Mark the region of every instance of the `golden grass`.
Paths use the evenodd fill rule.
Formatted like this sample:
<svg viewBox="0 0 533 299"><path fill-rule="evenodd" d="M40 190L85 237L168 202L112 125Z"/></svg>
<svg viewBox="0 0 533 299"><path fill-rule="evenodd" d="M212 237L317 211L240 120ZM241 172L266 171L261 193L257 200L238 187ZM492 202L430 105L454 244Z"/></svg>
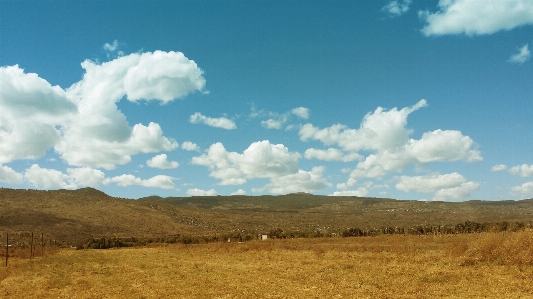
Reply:
<svg viewBox="0 0 533 299"><path fill-rule="evenodd" d="M271 240L240 243L218 243L191 245L172 245L138 248L99 250L61 250L56 254L35 259L31 263L25 259L11 259L9 268L0 268L0 297L5 298L533 298L533 246L533 231L526 232L431 236L393 235L373 237Z"/></svg>

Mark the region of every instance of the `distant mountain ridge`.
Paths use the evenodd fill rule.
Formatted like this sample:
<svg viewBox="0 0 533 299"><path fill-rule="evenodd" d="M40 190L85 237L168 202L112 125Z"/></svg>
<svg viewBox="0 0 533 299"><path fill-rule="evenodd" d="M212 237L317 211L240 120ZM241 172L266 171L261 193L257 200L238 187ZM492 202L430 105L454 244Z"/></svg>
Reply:
<svg viewBox="0 0 533 299"><path fill-rule="evenodd" d="M397 227L424 224L440 225L461 223L468 220L480 222L519 221L533 221L533 199L517 201L472 201L455 203L441 202L426 202L373 198L349 197L337 197L297 193L275 196L227 196L169 197L149 196L138 200L114 198L95 188L84 188L76 190L20 190L0 188L0 236L7 232L43 232L49 239L76 241L94 237L134 236L145 237L176 235L210 235L238 231L254 234L264 233L277 229L285 231L319 231L327 233L336 233L348 227Z"/></svg>

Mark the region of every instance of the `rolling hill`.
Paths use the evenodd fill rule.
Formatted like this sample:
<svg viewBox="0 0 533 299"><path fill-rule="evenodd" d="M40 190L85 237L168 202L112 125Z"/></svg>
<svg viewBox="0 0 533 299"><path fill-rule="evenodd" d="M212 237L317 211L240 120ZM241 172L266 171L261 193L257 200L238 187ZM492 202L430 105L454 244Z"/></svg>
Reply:
<svg viewBox="0 0 533 299"><path fill-rule="evenodd" d="M424 202L374 198L321 196L302 193L274 196L224 196L202 197L172 197L164 198L153 196L136 200L111 197L96 189L40 191L36 190L19 190L0 188L0 233L44 232L46 238L72 243L82 241L92 237L153 237L175 235L209 235L240 232L251 234L267 233L278 228L284 231L338 233L347 228L401 227L424 224L435 225L454 224L467 221L483 222L531 222L533 218L533 199L514 201L471 201L454 203L446 202Z"/></svg>

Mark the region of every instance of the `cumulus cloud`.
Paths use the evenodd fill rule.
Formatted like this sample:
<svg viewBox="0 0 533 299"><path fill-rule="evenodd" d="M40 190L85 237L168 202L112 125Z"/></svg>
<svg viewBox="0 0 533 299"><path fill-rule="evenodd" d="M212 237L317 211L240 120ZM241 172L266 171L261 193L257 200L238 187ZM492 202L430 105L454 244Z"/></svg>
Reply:
<svg viewBox="0 0 533 299"><path fill-rule="evenodd" d="M528 48L528 44L525 45L519 49L519 52L513 55L509 58L509 62L522 64L529 60L531 58L531 54L529 49Z"/></svg>
<svg viewBox="0 0 533 299"><path fill-rule="evenodd" d="M100 170L87 167L83 167L79 168L68 168L67 171L69 179L77 186L84 186L97 187L102 184L106 182L105 174Z"/></svg>
<svg viewBox="0 0 533 299"><path fill-rule="evenodd" d="M116 52L116 55L121 56L123 56L125 52L118 50L119 46L119 42L116 40L114 40L113 43L105 43L103 47L104 51L108 52L106 53L108 58L112 55L110 54Z"/></svg>
<svg viewBox="0 0 533 299"><path fill-rule="evenodd" d="M434 201L443 201L458 200L462 200L470 196L472 191L476 191L479 187L479 183L475 182L466 182L456 187L441 189L436 192L433 198Z"/></svg>
<svg viewBox="0 0 533 299"><path fill-rule="evenodd" d="M411 5L412 1L410 0L399 1L395 0L390 2L382 8L382 11L387 11L390 15L397 16L401 15L405 13L409 10L409 6Z"/></svg>
<svg viewBox="0 0 533 299"><path fill-rule="evenodd" d="M25 171L24 178L33 185L39 188L53 188L74 189L83 186L97 187L102 184L106 185L114 183L122 187L135 185L152 188L174 189L173 177L162 175L158 175L148 179L144 180L129 174L125 174L111 178L106 178L104 173L100 170L87 167L73 168L67 168L67 174L57 170L42 168L36 164L34 164ZM0 167L0 179L2 173Z"/></svg>
<svg viewBox="0 0 533 299"><path fill-rule="evenodd" d="M19 159L33 159L43 156L46 151L53 147L62 159L72 166L101 167L111 169L117 165L129 163L133 154L173 150L178 146L176 142L163 136L161 128L155 122L148 125L136 124L131 129L125 116L118 110L116 103L124 98L131 101L148 100L158 100L165 104L195 91L203 91L205 84L201 69L193 61L188 59L181 52L170 52L157 51L153 52L131 54L100 64L87 60L82 63L85 73L82 80L74 84L65 91L57 86L52 86L35 74L27 74L17 66L0 67L0 145L0 164Z"/></svg>
<svg viewBox="0 0 533 299"><path fill-rule="evenodd" d="M406 127L409 114L428 105L424 99L413 106L400 109L394 108L388 111L379 107L372 113L368 113L363 119L359 129L352 129L345 125L338 124L322 129L316 127L311 124L305 124L300 129L299 136L302 141L317 140L326 145L338 145L343 150L352 154L343 157L352 157L356 159L360 159L357 152L362 150L374 152L358 163L355 169L351 172L350 177L357 179L365 177L370 178L379 178L392 171L400 171L413 164L424 164L435 162L455 161L464 160L470 162L477 162L482 161L481 153L475 149L475 144L469 136L464 136L460 131L446 130L438 130L424 133L421 139L417 140L408 138L414 132ZM306 153L306 157L329 159L338 158L341 154L336 150L320 151L312 150Z"/></svg>
<svg viewBox="0 0 533 299"><path fill-rule="evenodd" d="M297 173L298 171L298 160L301 154L289 152L288 148L281 144L272 144L267 140L253 143L241 154L234 152L228 152L221 143L214 143L202 156L193 157L192 164L207 166L211 171L210 176L221 180L220 185L237 185L244 184L247 179L260 178L272 178Z"/></svg>
<svg viewBox="0 0 533 299"><path fill-rule="evenodd" d="M422 31L425 36L436 35L455 34L478 35L491 34L503 30L509 30L521 26L533 24L533 3L529 0L487 0L483 1L473 0L440 0L438 4L438 11L433 13L426 11L420 11L419 16L426 24Z"/></svg>
<svg viewBox="0 0 533 299"><path fill-rule="evenodd" d="M311 124L306 124L301 127L299 133L301 141L314 140L318 140L327 145L337 144L344 150L348 151L371 150L382 150L405 144L408 140L408 136L413 132L405 128L409 114L427 105L426 100L422 100L413 106L404 108L400 110L394 108L388 111L379 106L373 113L369 113L364 117L359 129L351 129L345 125L337 124L327 128L321 129L315 127Z"/></svg>
<svg viewBox="0 0 533 299"><path fill-rule="evenodd" d="M255 188L251 191L258 192L267 191L271 193L282 194L301 192L310 192L320 190L332 185L322 178L325 168L321 166L317 167L313 167L310 172L300 170L296 173L286 175L279 177L272 177L269 184L261 188Z"/></svg>
<svg viewBox="0 0 533 299"><path fill-rule="evenodd" d="M528 177L533 176L533 165L524 164L520 165L514 166L510 168L505 165L501 164L497 165L496 165L491 168L491 171L495 172L498 171L506 171L513 175L525 177Z"/></svg>
<svg viewBox="0 0 533 299"><path fill-rule="evenodd" d="M292 114L295 115L299 118L304 119L308 119L309 117L310 111L308 108L302 107L296 107L298 108L293 108L291 111Z"/></svg>
<svg viewBox="0 0 533 299"><path fill-rule="evenodd" d="M527 182L519 186L515 186L511 188L511 192L514 193L520 194L520 195L529 197L533 197L533 182Z"/></svg>
<svg viewBox="0 0 533 299"><path fill-rule="evenodd" d="M155 155L152 159L146 161L148 166L153 168L166 169L173 169L178 167L179 163L175 161L168 161L167 159L167 155L165 154Z"/></svg>
<svg viewBox="0 0 533 299"><path fill-rule="evenodd" d="M74 183L70 182L69 176L65 174L60 171L53 169L40 168L37 164L33 164L30 168L26 169L24 176L26 180L36 187L41 188L54 188L73 189L77 187Z"/></svg>
<svg viewBox="0 0 533 299"><path fill-rule="evenodd" d="M455 172L453 173L441 175L437 173L430 174L423 176L402 176L398 178L398 182L396 185L396 189L407 192L414 191L424 193L431 193L435 192L433 200L437 201L462 200L471 195L469 194L478 189L480 183L474 182L468 182L463 176Z"/></svg>
<svg viewBox="0 0 533 299"><path fill-rule="evenodd" d="M129 163L133 154L173 150L179 146L176 142L163 136L163 132L158 124L152 122L147 126L138 123L131 129L125 117L118 109L116 103L125 97L129 101L156 100L166 103L183 97L195 91L202 91L205 85L205 80L202 76L202 71L193 61L188 59L180 52L170 52L157 51L138 54L134 53L100 64L87 60L82 63L85 73L82 80L68 88L66 93L78 103L79 114L76 121L66 126L63 138L55 147L62 159L75 166L103 167L110 170L117 165Z"/></svg>
<svg viewBox="0 0 533 299"><path fill-rule="evenodd" d="M125 174L113 177L106 181L107 185L111 182L123 187L135 185L146 187L154 188L169 189L173 189L175 186L173 182L174 178L169 176L163 175L158 175L145 180L134 176L130 174Z"/></svg>
<svg viewBox="0 0 533 299"><path fill-rule="evenodd" d="M514 175L518 175L524 177L528 177L533 176L533 165L523 164L521 165L515 166L511 168L507 171L510 171L508 172Z"/></svg>
<svg viewBox="0 0 533 299"><path fill-rule="evenodd" d="M268 118L265 120L261 121L261 126L268 129L281 129L291 120L291 116L295 116L300 119L309 119L310 109L303 107L298 107L294 108L287 112L283 113L279 113L270 111L260 110L256 110L252 104L251 110L252 110L249 116L251 118ZM288 130L294 128L295 124L290 124L285 128Z"/></svg>
<svg viewBox="0 0 533 299"><path fill-rule="evenodd" d="M230 194L231 195L246 195L246 192L242 189L240 189Z"/></svg>
<svg viewBox="0 0 533 299"><path fill-rule="evenodd" d="M0 165L0 182L2 182L10 184L18 184L22 183L23 178L22 174L18 173L11 168L7 166Z"/></svg>
<svg viewBox="0 0 533 299"><path fill-rule="evenodd" d="M213 189L208 190L204 190L196 188L192 189L188 189L185 193L189 196L213 196L217 195L217 192Z"/></svg>
<svg viewBox="0 0 533 299"><path fill-rule="evenodd" d="M448 130L438 130L424 133L420 140L410 140L407 146L407 151L411 156L416 157L417 161L421 163L428 163L432 162L465 160L469 162L479 162L483 160L479 151L477 150L473 150L474 144L473 140L467 136L463 136L460 131Z"/></svg>
<svg viewBox="0 0 533 299"><path fill-rule="evenodd" d="M362 187L355 190L348 190L340 191L336 191L332 194L329 196L350 196L365 197L368 193L368 192L367 188L363 187Z"/></svg>
<svg viewBox="0 0 533 299"><path fill-rule="evenodd" d="M190 141L186 141L182 143L181 147L183 150L190 151L200 151L200 147L196 144Z"/></svg>
<svg viewBox="0 0 533 299"><path fill-rule="evenodd" d="M108 183L109 179L105 178L105 174L101 170L86 167L76 168L67 168L67 174L54 169L41 168L38 164L34 164L25 171L24 178L30 183L36 187L41 188L53 188L74 189L83 186L99 187L99 185Z"/></svg>
<svg viewBox="0 0 533 299"><path fill-rule="evenodd" d="M346 183L341 183L337 184L337 189L343 190L347 190L348 188L357 184L357 180L353 179L354 178L349 178Z"/></svg>
<svg viewBox="0 0 533 299"><path fill-rule="evenodd" d="M147 153L163 151L170 151L178 148L178 143L163 136L163 132L158 124L154 123L149 123L149 125L136 124L124 140L118 136L91 136L90 133L85 131L87 128L71 128L65 132L64 138L54 148L68 164L76 166L100 167L106 169L113 169L118 165L128 164L131 160L131 156L140 153ZM81 130L83 135L76 135L77 129Z"/></svg>
<svg viewBox="0 0 533 299"><path fill-rule="evenodd" d="M399 190L407 192L413 191L427 193L434 192L440 189L443 189L460 186L461 184L466 182L466 179L461 175L455 172L454 173L441 175L436 173L423 176L402 176L398 178L398 182L395 187Z"/></svg>
<svg viewBox="0 0 533 299"><path fill-rule="evenodd" d="M287 118L286 117L282 117L278 119L270 119L263 121L261 121L261 125L266 128L269 129L281 129L286 122L287 122Z"/></svg>
<svg viewBox="0 0 533 299"><path fill-rule="evenodd" d="M500 171L504 171L508 169L508 167L507 166L502 164L497 164L499 165L494 165L491 169L491 171L495 172Z"/></svg>
<svg viewBox="0 0 533 299"><path fill-rule="evenodd" d="M46 81L33 73L25 73L24 70L16 66L0 67L0 163L8 163L15 160L24 159L34 159L42 156L61 139L61 132L57 127L67 123L72 116L77 113L76 105L59 86L52 86Z"/></svg>
<svg viewBox="0 0 533 299"><path fill-rule="evenodd" d="M328 148L327 150L323 150L311 148L304 151L304 157L307 159L316 159L326 161L340 161L347 162L355 160L359 160L363 157L357 153L350 153L346 154L338 149L332 148Z"/></svg>
<svg viewBox="0 0 533 299"><path fill-rule="evenodd" d="M201 123L212 127L220 128L228 130L232 130L237 128L236 123L231 120L225 117L215 118L213 118L205 116L198 112L194 113L196 114L191 115L189 119L190 123L197 124Z"/></svg>

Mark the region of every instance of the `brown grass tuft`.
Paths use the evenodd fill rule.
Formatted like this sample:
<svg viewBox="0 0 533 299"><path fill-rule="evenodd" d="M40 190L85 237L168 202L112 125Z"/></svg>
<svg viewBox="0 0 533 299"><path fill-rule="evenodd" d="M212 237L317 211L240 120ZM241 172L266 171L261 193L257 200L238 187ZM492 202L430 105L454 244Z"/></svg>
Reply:
<svg viewBox="0 0 533 299"><path fill-rule="evenodd" d="M475 264L479 262L491 262L503 265L533 265L533 230L526 230L528 231L495 233L481 234L471 241L466 252L463 255L463 259L462 264L467 265Z"/></svg>

